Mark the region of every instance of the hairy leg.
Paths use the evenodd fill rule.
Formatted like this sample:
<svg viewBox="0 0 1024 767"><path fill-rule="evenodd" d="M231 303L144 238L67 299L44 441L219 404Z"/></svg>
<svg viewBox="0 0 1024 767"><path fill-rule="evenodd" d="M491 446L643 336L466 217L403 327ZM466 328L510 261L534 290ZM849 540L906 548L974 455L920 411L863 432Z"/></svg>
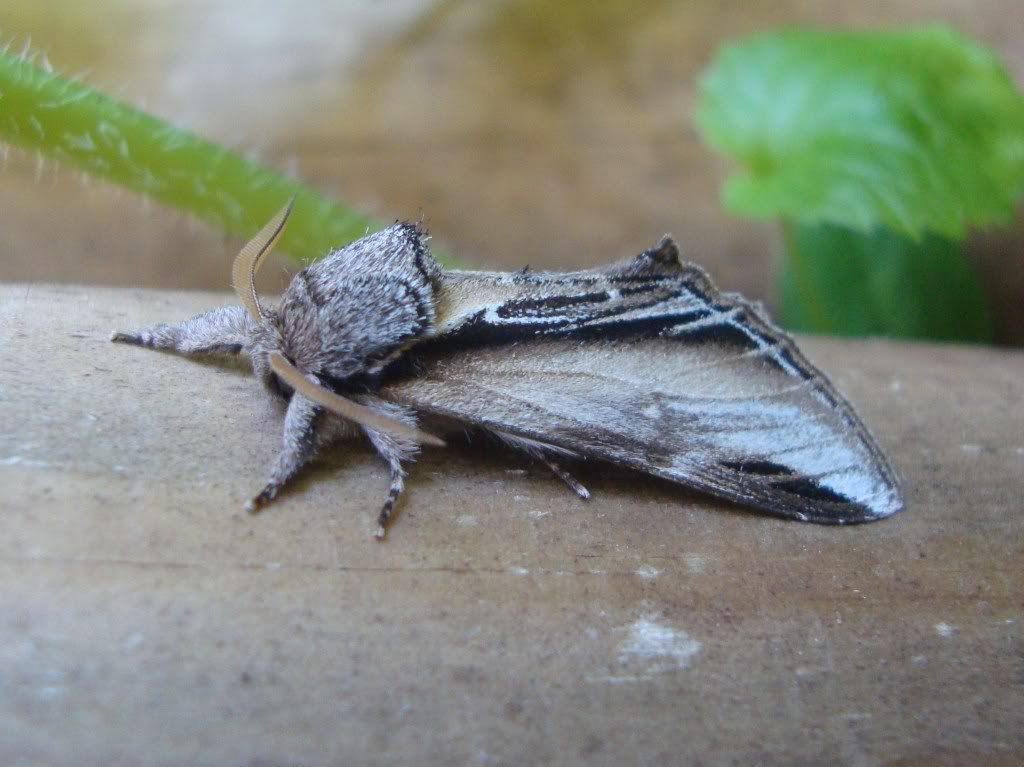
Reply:
<svg viewBox="0 0 1024 767"><path fill-rule="evenodd" d="M110 339L115 342L136 345L154 349L167 350L187 355L226 353L236 354L243 350L249 341L255 324L243 307L230 306L217 308L174 325L162 323L130 333L114 332Z"/></svg>
<svg viewBox="0 0 1024 767"><path fill-rule="evenodd" d="M405 440L388 433L364 428L365 433L378 453L388 465L390 472L390 483L389 490L378 516L378 526L373 536L378 540L383 540L396 503L404 489L405 472L401 464L413 461L418 453L420 447L414 442ZM371 395L364 395L357 398L360 403L382 414L414 427L418 424L414 411L396 404L387 402Z"/></svg>
<svg viewBox="0 0 1024 767"><path fill-rule="evenodd" d="M248 512L255 513L272 501L286 484L290 481L315 457L319 450L343 438L355 435L358 431L352 424L330 413L301 395L295 393L290 401L285 418L281 449L272 468L270 478L262 490L244 506Z"/></svg>
<svg viewBox="0 0 1024 767"><path fill-rule="evenodd" d="M285 485L295 477L303 467L313 460L319 450L340 439L358 433L358 427L324 410L318 405L299 394L292 396L286 415L281 448L267 484L245 507L253 514L271 502ZM396 503L404 488L405 473L402 464L414 460L420 448L417 444L386 433L364 428L364 432L378 453L388 465L390 472L390 487L379 514L375 538L383 540ZM363 404L411 426L416 426L416 418L413 411L369 395L356 398Z"/></svg>
<svg viewBox="0 0 1024 767"><path fill-rule="evenodd" d="M289 403L285 418L281 449L277 457L268 482L260 492L246 504L245 509L251 513L255 513L274 499L287 482L293 478L314 456L318 447L317 426L323 415L323 409L318 405L296 393Z"/></svg>
<svg viewBox="0 0 1024 767"><path fill-rule="evenodd" d="M498 431L491 431L499 440L513 448L520 451L545 464L553 474L561 480L578 496L585 501L591 497L589 490L551 458L551 454L559 454L571 458L578 457L569 451L534 440Z"/></svg>

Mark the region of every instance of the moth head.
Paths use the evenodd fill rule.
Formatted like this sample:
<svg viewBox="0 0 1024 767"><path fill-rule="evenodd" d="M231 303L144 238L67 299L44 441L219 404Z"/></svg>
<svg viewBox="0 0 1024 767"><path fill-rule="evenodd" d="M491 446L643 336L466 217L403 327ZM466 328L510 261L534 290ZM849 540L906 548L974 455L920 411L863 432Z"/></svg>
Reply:
<svg viewBox="0 0 1024 767"><path fill-rule="evenodd" d="M301 361L288 357L301 357L301 340L296 351L296 339L287 338L283 328L281 311L264 307L255 289L255 278L260 266L281 237L294 205L293 197L241 250L233 263L232 272L233 285L253 323L251 353L254 371L273 389L287 396L293 393L299 393L330 411L367 428L388 433L407 440L443 446L443 441L342 396L322 385L311 370L303 370Z"/></svg>

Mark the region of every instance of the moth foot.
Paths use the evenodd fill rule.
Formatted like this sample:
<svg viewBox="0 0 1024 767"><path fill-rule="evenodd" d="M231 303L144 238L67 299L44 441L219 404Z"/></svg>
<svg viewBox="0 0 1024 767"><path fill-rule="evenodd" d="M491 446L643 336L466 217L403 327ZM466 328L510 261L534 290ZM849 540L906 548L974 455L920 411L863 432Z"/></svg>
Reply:
<svg viewBox="0 0 1024 767"><path fill-rule="evenodd" d="M589 500L591 496L590 491L557 463L545 457L540 458L546 464L553 474L565 483L577 496L583 500Z"/></svg>
<svg viewBox="0 0 1024 767"><path fill-rule="evenodd" d="M251 514L256 514L264 507L270 503L276 496L279 488L275 485L268 485L257 495L244 504L244 510Z"/></svg>
<svg viewBox="0 0 1024 767"><path fill-rule="evenodd" d="M394 506L400 492L392 488L378 516L377 522L378 526L374 533L374 538L378 541L383 541L386 536L386 531L392 516Z"/></svg>
<svg viewBox="0 0 1024 767"><path fill-rule="evenodd" d="M395 506L404 488L404 473L399 462L395 461L391 466L391 482L387 496L378 515L377 522L377 527L374 533L375 540L381 542L385 539L388 526L391 521Z"/></svg>
<svg viewBox="0 0 1024 767"><path fill-rule="evenodd" d="M553 474L561 480L582 500L589 500L591 496L589 490L548 456L552 453L560 452L572 458L580 458L569 451L534 440L499 431L492 431L493 435L506 444L523 452L533 459L543 462Z"/></svg>

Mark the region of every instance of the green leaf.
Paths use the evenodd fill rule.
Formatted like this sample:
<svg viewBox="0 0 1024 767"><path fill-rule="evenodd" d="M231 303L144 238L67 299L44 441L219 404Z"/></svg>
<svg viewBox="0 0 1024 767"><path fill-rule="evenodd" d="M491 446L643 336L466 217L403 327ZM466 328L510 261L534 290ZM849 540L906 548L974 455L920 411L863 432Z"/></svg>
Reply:
<svg viewBox="0 0 1024 767"><path fill-rule="evenodd" d="M917 241L883 230L866 234L841 226L788 224L786 228L787 244L786 263L781 279L782 323L791 330L848 335L887 335L945 340L986 342L991 340L991 326L985 300L975 275L963 256L962 244L930 233Z"/></svg>
<svg viewBox="0 0 1024 767"><path fill-rule="evenodd" d="M867 232L883 227L917 239L927 230L961 240L967 227L1007 221L1024 186L1024 101L993 52L944 27L932 26L899 31L841 32L797 30L757 37L724 48L701 78L697 122L707 142L739 162L744 172L729 179L724 190L725 205L735 213L808 222L828 222Z"/></svg>

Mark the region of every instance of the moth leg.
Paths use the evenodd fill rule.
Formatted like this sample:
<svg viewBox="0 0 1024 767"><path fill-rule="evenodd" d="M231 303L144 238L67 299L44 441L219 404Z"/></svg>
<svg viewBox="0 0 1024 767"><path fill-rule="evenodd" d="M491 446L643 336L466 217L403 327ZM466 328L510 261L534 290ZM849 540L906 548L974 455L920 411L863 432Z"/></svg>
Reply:
<svg viewBox="0 0 1024 767"><path fill-rule="evenodd" d="M378 453L388 465L390 473L390 484L387 496L378 515L378 526L373 536L379 541L383 540L395 506L404 489L404 480L406 473L402 464L415 460L419 450L419 444L385 432L364 428L363 430ZM356 398L361 403L389 417L400 421L412 427L417 426L417 420L414 410L367 395Z"/></svg>
<svg viewBox="0 0 1024 767"><path fill-rule="evenodd" d="M218 308L195 316L177 324L158 324L133 332L114 332L110 338L113 342L130 344L155 349L172 351L186 355L226 353L237 354L243 350L251 337L255 324L243 307L231 306Z"/></svg>
<svg viewBox="0 0 1024 767"><path fill-rule="evenodd" d="M584 500L589 500L591 496L590 491L557 463L546 456L542 454L536 457L541 461L551 470L554 475L560 479L580 498Z"/></svg>
<svg viewBox="0 0 1024 767"><path fill-rule="evenodd" d="M589 500L591 495L588 489L550 457L551 453L561 454L570 457L576 457L574 453L542 442L498 431L491 431L495 436L504 443L515 449L525 453L532 458L545 464L554 475L561 480L579 497L584 500Z"/></svg>
<svg viewBox="0 0 1024 767"><path fill-rule="evenodd" d="M312 460L320 449L340 439L357 433L355 427L343 419L333 415L300 394L293 394L285 418L281 449L271 471L270 479L261 491L245 505L245 509L254 514L272 501L283 487L298 474L300 470Z"/></svg>

